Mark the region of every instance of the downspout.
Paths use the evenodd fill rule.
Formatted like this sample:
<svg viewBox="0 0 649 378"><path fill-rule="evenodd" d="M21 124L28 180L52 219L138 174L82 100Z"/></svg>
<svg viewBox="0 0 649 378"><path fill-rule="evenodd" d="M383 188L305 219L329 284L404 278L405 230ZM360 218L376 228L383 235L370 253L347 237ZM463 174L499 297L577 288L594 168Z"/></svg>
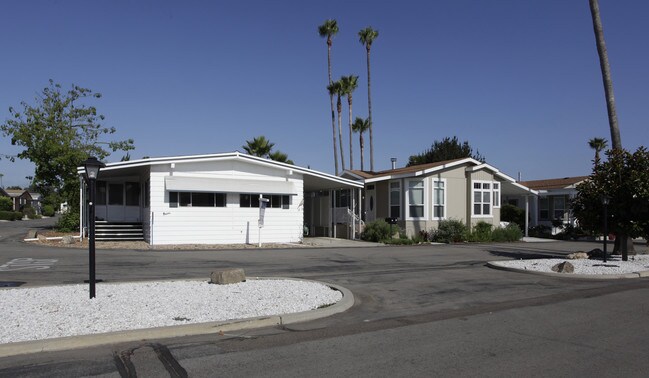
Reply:
<svg viewBox="0 0 649 378"><path fill-rule="evenodd" d="M82 177L79 177L80 185L80 193L79 191L80 199L80 206L79 210L80 214L80 225L79 223L80 240L83 241L84 215L85 206L84 193L84 181Z"/></svg>
<svg viewBox="0 0 649 378"><path fill-rule="evenodd" d="M525 237L528 237L529 235L529 195L526 195L525 198Z"/></svg>
<svg viewBox="0 0 649 378"><path fill-rule="evenodd" d="M332 212L331 210L332 215L331 219L332 225L332 232L333 238L336 238L336 224L335 220L336 206L336 191L332 189L332 199L331 206Z"/></svg>
<svg viewBox="0 0 649 378"><path fill-rule="evenodd" d="M352 224L352 230L351 237L352 235L352 240L356 239L356 215L354 209L355 211L355 203L354 188L351 188L350 191L351 203L351 207L352 205L351 211L353 215Z"/></svg>

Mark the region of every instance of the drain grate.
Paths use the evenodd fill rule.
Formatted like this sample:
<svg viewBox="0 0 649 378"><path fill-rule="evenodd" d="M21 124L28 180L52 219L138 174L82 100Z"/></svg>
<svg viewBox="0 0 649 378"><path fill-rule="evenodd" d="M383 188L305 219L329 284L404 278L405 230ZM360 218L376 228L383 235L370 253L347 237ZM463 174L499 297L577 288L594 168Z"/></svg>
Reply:
<svg viewBox="0 0 649 378"><path fill-rule="evenodd" d="M0 281L0 287L17 287L21 286L26 282L8 281Z"/></svg>

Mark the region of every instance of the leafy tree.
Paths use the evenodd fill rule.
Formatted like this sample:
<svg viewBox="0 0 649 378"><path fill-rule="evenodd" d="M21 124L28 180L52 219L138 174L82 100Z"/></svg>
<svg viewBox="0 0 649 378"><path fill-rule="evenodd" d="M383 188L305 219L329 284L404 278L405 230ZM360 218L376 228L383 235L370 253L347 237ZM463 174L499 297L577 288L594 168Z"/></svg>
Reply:
<svg viewBox="0 0 649 378"><path fill-rule="evenodd" d="M595 166L599 165L600 159L600 152L604 150L608 147L608 143L606 139L604 138L591 138L588 143L590 148L591 148L596 151L595 152L594 163Z"/></svg>
<svg viewBox="0 0 649 378"><path fill-rule="evenodd" d="M342 168L343 172L345 169L345 163L343 146L342 133L341 119L342 115L342 105L341 98L344 94L342 84L340 80L330 84L327 88L330 94L335 94L337 97L337 103L338 125L338 129L340 153Z"/></svg>
<svg viewBox="0 0 649 378"><path fill-rule="evenodd" d="M353 158L352 135L352 96L358 85L358 76L354 75L347 76L342 76L340 80L343 94L347 97L348 101L349 117L349 137L350 169L353 169Z"/></svg>
<svg viewBox="0 0 649 378"><path fill-rule="evenodd" d="M13 144L25 148L16 156L21 159L28 159L36 165L32 183L44 196L58 191L72 207L70 211L78 211L78 194L79 182L76 168L91 155L101 160L118 150L127 151L134 149L133 139L107 142L101 139L116 132L115 128L102 125L105 117L97 113L97 109L88 103L101 97L101 93L96 93L89 89L74 85L66 92L59 84L49 79L49 86L44 88L36 97L33 105L26 102L21 102L22 111L10 106L11 118L0 126L4 136L10 137Z"/></svg>
<svg viewBox="0 0 649 378"><path fill-rule="evenodd" d="M633 251L633 245L628 246L628 237L649 236L649 153L645 147L641 147L633 154L625 150L615 149L607 151L608 160L593 168L593 172L589 178L577 186L577 195L571 203L572 209L582 228L594 232L601 232L603 228L603 208L602 199L605 195L609 199L607 223L611 232L616 234L616 250L621 250L623 260L627 261L629 251Z"/></svg>
<svg viewBox="0 0 649 378"><path fill-rule="evenodd" d="M19 186L13 185L15 186L10 186L4 189L11 190L23 190L23 188Z"/></svg>
<svg viewBox="0 0 649 378"><path fill-rule="evenodd" d="M279 151L272 151L275 144L271 142L264 136L260 136L254 138L251 140L246 141L246 145L242 146L246 152L251 155L270 159L276 161L282 162L290 164L295 164L292 160L288 159L288 155Z"/></svg>
<svg viewBox="0 0 649 378"><path fill-rule="evenodd" d="M407 166L417 165L431 163L468 157L484 162L485 161L484 157L480 155L478 150L474 155L472 148L467 141L460 143L457 137L451 138L447 137L440 141L436 141L432 144L431 148L419 154L410 156Z"/></svg>
<svg viewBox="0 0 649 378"><path fill-rule="evenodd" d="M323 24L318 27L318 32L321 37L326 37L326 41L328 49L328 86L332 85L331 53L332 41L333 36L337 34L339 30L336 19L328 19ZM335 170L336 175L338 175L339 171L337 150L336 131L335 122L334 103L333 101L334 93L329 89L332 123L333 143L333 147Z"/></svg>
<svg viewBox="0 0 649 378"><path fill-rule="evenodd" d="M377 38L379 34L378 30L375 30L370 27L368 27L359 31L359 42L365 46L367 59L368 93L369 130L370 140L370 170L374 172L374 159L373 126L371 95L370 51L373 41Z"/></svg>
<svg viewBox="0 0 649 378"><path fill-rule="evenodd" d="M13 209L13 202L10 197L0 196L0 211L12 211Z"/></svg>
<svg viewBox="0 0 649 378"><path fill-rule="evenodd" d="M605 41L602 23L600 14L598 0L589 0L589 4L591 13L598 54L605 93L612 145L612 149L622 149L620 133L616 112L615 100L612 80Z"/></svg>
<svg viewBox="0 0 649 378"><path fill-rule="evenodd" d="M361 171L364 170L364 144L363 133L369 129L369 119L364 119L360 117L356 117L356 118L352 126L353 131L359 133L360 153L360 165Z"/></svg>

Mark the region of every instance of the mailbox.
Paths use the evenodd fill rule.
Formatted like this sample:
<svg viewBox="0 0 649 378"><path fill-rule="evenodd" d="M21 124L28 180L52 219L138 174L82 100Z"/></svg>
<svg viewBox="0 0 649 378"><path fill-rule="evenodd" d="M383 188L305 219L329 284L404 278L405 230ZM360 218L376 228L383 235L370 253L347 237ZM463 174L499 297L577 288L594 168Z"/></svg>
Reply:
<svg viewBox="0 0 649 378"><path fill-rule="evenodd" d="M385 220L385 222L391 225L393 225L397 224L398 220L398 218L386 217Z"/></svg>

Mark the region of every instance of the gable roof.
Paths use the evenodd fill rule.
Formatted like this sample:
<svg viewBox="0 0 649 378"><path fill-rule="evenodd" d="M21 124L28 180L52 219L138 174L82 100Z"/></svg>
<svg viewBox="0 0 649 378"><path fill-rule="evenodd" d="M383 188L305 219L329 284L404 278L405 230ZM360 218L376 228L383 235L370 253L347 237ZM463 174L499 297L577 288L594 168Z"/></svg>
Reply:
<svg viewBox="0 0 649 378"><path fill-rule="evenodd" d="M587 179L590 176L578 176L574 177L569 177L549 179L536 180L526 181L522 181L518 183L523 185L535 190L541 190L564 189L573 188L579 183Z"/></svg>
<svg viewBox="0 0 649 378"><path fill-rule="evenodd" d="M9 189L5 189L4 191L7 195L8 196L14 198L20 197L26 194L30 199L32 198L30 194L27 190Z"/></svg>
<svg viewBox="0 0 649 378"><path fill-rule="evenodd" d="M304 189L309 191L314 190L323 190L345 188L362 188L363 184L356 181L314 170L255 156L242 153L235 151L235 152L211 154L164 157L153 158L107 163L105 167L101 169L100 174L103 172L112 172L116 174L127 172L133 172L136 168L148 167L157 165L191 163L196 162L209 162L233 160L241 161L256 165L278 168L284 170L289 174L298 173L303 175L304 179ZM82 165L77 168L77 173L81 175L85 173L85 169Z"/></svg>

